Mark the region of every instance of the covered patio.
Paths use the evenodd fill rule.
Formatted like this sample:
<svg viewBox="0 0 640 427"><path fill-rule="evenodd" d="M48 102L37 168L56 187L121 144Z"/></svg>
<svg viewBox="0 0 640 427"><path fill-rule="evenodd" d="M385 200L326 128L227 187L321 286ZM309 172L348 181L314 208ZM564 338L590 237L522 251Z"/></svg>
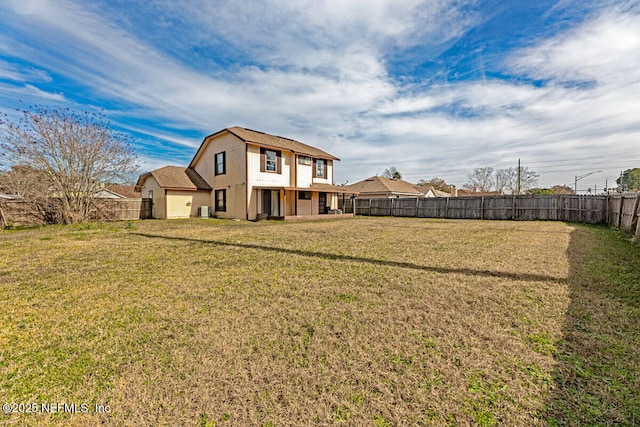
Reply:
<svg viewBox="0 0 640 427"><path fill-rule="evenodd" d="M300 220L351 218L355 215L351 213L347 214L338 209L338 197L347 198L353 200L352 196L358 194L342 187L326 184L314 184L310 187L290 187L254 186L252 192L257 201L256 206L256 217L259 219Z"/></svg>

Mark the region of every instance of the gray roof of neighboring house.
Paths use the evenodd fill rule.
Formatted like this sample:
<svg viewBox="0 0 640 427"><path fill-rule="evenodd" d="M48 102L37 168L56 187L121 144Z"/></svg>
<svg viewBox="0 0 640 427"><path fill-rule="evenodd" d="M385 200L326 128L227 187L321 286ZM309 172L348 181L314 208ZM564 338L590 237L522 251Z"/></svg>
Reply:
<svg viewBox="0 0 640 427"><path fill-rule="evenodd" d="M399 179L392 179L379 176L374 176L353 184L345 186L345 189L360 193L361 196L365 196L367 193L374 194L405 195L420 196L422 193L415 188L414 185L406 181Z"/></svg>
<svg viewBox="0 0 640 427"><path fill-rule="evenodd" d="M186 190L209 190L213 189L209 185L194 169L177 166L166 166L147 173L140 176L136 185L136 191L140 191L145 181L149 176L153 176L157 181L159 186L163 188Z"/></svg>
<svg viewBox="0 0 640 427"><path fill-rule="evenodd" d="M122 196L125 198L141 198L141 193L135 190L135 185L127 185L111 184L104 187L108 190L112 192Z"/></svg>

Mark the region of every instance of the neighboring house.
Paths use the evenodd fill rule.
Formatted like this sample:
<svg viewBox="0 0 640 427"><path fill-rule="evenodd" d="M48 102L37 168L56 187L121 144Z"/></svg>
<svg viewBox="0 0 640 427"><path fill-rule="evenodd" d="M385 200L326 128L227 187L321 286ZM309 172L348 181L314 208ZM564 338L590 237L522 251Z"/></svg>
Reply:
<svg viewBox="0 0 640 427"><path fill-rule="evenodd" d="M92 195L94 198L103 199L123 199L126 198L122 195L111 190L107 188L102 188Z"/></svg>
<svg viewBox="0 0 640 427"><path fill-rule="evenodd" d="M414 185L400 179L392 179L379 176L374 176L350 185L343 186L345 189L359 194L359 198L385 198L408 197L424 197L422 193L416 189Z"/></svg>
<svg viewBox="0 0 640 427"><path fill-rule="evenodd" d="M295 219L312 217L336 212L339 194L353 194L343 187L333 186L333 164L338 158L319 149L294 140L239 127L224 129L206 137L187 168L169 166L141 175L136 186L143 196L153 198L153 218L178 218L198 215L198 207L213 207L212 216L223 218L252 220L262 218Z"/></svg>
<svg viewBox="0 0 640 427"><path fill-rule="evenodd" d="M430 198L435 198L450 197L453 195L447 192L435 189L432 184L418 184L414 186L423 196L421 197Z"/></svg>
<svg viewBox="0 0 640 427"><path fill-rule="evenodd" d="M142 197L141 193L135 190L135 185L130 185L108 184L105 188L109 191L116 195L120 198L131 198L138 199Z"/></svg>

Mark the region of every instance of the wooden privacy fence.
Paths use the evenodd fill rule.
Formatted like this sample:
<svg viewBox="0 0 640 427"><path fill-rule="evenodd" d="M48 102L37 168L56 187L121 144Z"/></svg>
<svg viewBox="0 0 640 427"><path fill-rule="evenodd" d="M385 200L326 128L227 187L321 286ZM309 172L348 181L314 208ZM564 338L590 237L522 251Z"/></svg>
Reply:
<svg viewBox="0 0 640 427"><path fill-rule="evenodd" d="M107 221L130 220L139 219L150 219L152 216L152 199L148 198L140 199L95 199L90 215L90 220Z"/></svg>
<svg viewBox="0 0 640 427"><path fill-rule="evenodd" d="M608 219L608 224L615 228L623 230L635 235L636 236L640 236L640 195L636 194L630 194L626 195L610 197L608 207L609 216Z"/></svg>
<svg viewBox="0 0 640 427"><path fill-rule="evenodd" d="M147 198L141 199L95 199L90 210L89 215L89 220L106 221L145 219L152 218L152 200ZM52 218L56 217L55 212L48 212L44 210L39 210L31 204L21 200L4 200L0 201L0 228L7 226L22 226L41 225L52 222Z"/></svg>
<svg viewBox="0 0 640 427"><path fill-rule="evenodd" d="M358 198L354 200L339 200L343 212L360 215L463 219L528 220L554 220L592 224L601 224L608 223L616 227L636 234L640 233L638 217L640 208L638 194L630 195L598 196L566 195L539 195L493 196L435 198Z"/></svg>

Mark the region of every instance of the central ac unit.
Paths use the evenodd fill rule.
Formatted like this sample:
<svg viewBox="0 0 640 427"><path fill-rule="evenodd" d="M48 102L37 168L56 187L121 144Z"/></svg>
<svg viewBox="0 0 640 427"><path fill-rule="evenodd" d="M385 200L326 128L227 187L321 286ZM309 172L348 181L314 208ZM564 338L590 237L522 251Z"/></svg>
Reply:
<svg viewBox="0 0 640 427"><path fill-rule="evenodd" d="M208 206L200 206L198 209L198 213L200 217L204 218L208 218L210 215L210 207Z"/></svg>

